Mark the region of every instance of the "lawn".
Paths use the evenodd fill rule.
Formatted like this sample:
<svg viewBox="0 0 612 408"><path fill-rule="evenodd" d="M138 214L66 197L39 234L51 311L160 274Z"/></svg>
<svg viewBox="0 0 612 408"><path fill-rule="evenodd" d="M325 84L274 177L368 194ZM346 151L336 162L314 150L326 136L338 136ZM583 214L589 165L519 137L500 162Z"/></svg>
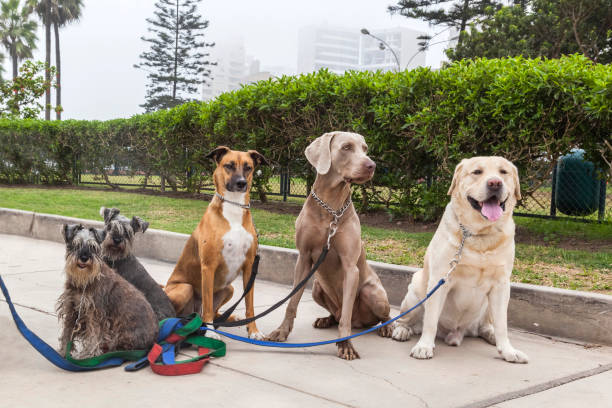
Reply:
<svg viewBox="0 0 612 408"><path fill-rule="evenodd" d="M515 217L520 230L534 235L534 242L522 242L517 245L516 263L513 277L514 281L612 294L612 226L561 221L550 221ZM0 207L12 208L89 219L99 220L99 206L117 207L126 215L138 215L150 222L152 228L184 233L191 233L199 221L208 203L202 200L120 192L100 191L81 189L12 188L0 187ZM432 232L408 232L397 228L381 228L363 224L362 235L365 242L369 259L404 265L421 266L426 247L432 236ZM294 247L294 215L285 213L260 210L255 202L253 213L254 220L260 233L260 243L290 248ZM578 239L577 249L567 245L568 239Z"/></svg>

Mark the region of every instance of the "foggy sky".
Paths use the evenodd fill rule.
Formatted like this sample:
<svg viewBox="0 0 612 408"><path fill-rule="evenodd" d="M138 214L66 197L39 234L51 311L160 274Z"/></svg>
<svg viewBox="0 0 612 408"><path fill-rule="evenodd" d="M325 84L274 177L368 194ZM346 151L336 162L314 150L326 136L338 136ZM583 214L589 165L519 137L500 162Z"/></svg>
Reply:
<svg viewBox="0 0 612 408"><path fill-rule="evenodd" d="M147 45L139 38L148 33L145 18L151 17L154 9L154 0L85 0L82 17L80 21L61 30L62 70L64 118L103 120L122 117L129 117L143 111L138 105L142 103L145 95L146 72L132 68ZM358 30L362 27L373 29L403 26L433 33L439 31L422 22L387 14L386 7L393 1L359 0L310 0L306 1L282 0L236 0L232 1L214 0L204 0L200 6L201 13L211 22L206 32L206 41L218 41L228 37L243 37L247 54L261 61L262 66L283 66L295 70L297 63L297 43L298 29L303 26L324 23L344 28L354 28ZM443 56L442 45L427 52L427 65L438 67ZM35 59L44 61L44 29L39 27L38 49L35 53ZM10 76L10 62L6 61L5 76ZM55 58L52 50L52 65Z"/></svg>

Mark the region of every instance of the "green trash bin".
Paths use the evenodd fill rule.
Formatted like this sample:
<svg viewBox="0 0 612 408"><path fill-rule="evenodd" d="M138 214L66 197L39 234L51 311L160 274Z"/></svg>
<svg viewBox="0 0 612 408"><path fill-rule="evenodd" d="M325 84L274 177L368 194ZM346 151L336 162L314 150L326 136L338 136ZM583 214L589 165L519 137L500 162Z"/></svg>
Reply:
<svg viewBox="0 0 612 408"><path fill-rule="evenodd" d="M601 180L598 178L595 166L592 162L584 160L584 150L576 150L571 153L561 157L558 161L556 169L555 192L554 196L557 210L569 216L586 216L591 214L598 210L600 200Z"/></svg>

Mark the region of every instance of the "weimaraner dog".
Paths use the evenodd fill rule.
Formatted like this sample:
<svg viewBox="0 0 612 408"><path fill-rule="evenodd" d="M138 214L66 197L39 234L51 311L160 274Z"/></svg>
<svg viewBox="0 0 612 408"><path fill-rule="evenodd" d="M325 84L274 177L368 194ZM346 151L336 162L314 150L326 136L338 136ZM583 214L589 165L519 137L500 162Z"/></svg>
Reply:
<svg viewBox="0 0 612 408"><path fill-rule="evenodd" d="M296 244L299 254L294 274L294 286L303 280L319 257L326 242L333 217L330 211L337 211L346 206L346 210L339 220L336 233L331 240L329 253L315 274L312 292L313 300L330 312L329 316L316 319L312 326L316 328L327 328L339 323L339 337L351 335L351 327L358 328L368 327L389 319L390 308L386 292L377 276L367 263L362 241L360 222L350 198L351 194L351 183L363 184L373 177L376 165L367 155L367 146L362 135L345 132L331 132L320 136L307 147L305 153L307 159L315 167L317 174L313 187L313 194L309 195L296 221ZM268 336L271 341L285 341L292 330L298 304L303 293L303 288L290 299L284 319L280 326ZM350 340L337 343L338 357L349 360L360 358ZM394 325L388 325L378 330L379 336L390 337Z"/></svg>

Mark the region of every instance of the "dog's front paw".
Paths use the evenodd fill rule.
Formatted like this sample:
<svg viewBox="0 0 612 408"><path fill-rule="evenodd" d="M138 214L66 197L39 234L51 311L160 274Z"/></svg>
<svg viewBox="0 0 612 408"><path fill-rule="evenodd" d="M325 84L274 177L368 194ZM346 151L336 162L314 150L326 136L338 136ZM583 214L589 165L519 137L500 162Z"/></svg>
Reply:
<svg viewBox="0 0 612 408"><path fill-rule="evenodd" d="M269 341L279 342L283 342L286 341L290 331L283 328L278 328L269 334L266 339Z"/></svg>
<svg viewBox="0 0 612 408"><path fill-rule="evenodd" d="M328 328L338 324L334 317L330 315L326 317L318 318L313 322L313 327L316 328Z"/></svg>
<svg viewBox="0 0 612 408"><path fill-rule="evenodd" d="M221 340L221 336L218 334L210 330L206 330L205 335L205 336L210 338L213 339L217 340Z"/></svg>
<svg viewBox="0 0 612 408"><path fill-rule="evenodd" d="M359 359L360 357L356 350L354 348L350 340L340 342L336 343L337 345L337 353L338 357L346 360L350 360Z"/></svg>
<svg viewBox="0 0 612 408"><path fill-rule="evenodd" d="M529 360L527 355L520 351L513 348L508 348L503 350L497 350L501 355L505 361L513 363L527 364Z"/></svg>
<svg viewBox="0 0 612 408"><path fill-rule="evenodd" d="M262 341L266 338L265 337L261 332L257 331L253 332L252 332L248 334L249 339L258 340L258 341Z"/></svg>
<svg viewBox="0 0 612 408"><path fill-rule="evenodd" d="M410 355L417 359L431 359L433 356L433 352L434 346L432 345L426 344L419 341L412 349Z"/></svg>
<svg viewBox="0 0 612 408"><path fill-rule="evenodd" d="M391 337L393 333L396 326L396 322L394 322L377 329L377 334L381 337Z"/></svg>
<svg viewBox="0 0 612 408"><path fill-rule="evenodd" d="M397 324L394 329L392 334L392 338L397 341L403 342L409 340L412 334L412 330L408 327L406 327L400 324Z"/></svg>

